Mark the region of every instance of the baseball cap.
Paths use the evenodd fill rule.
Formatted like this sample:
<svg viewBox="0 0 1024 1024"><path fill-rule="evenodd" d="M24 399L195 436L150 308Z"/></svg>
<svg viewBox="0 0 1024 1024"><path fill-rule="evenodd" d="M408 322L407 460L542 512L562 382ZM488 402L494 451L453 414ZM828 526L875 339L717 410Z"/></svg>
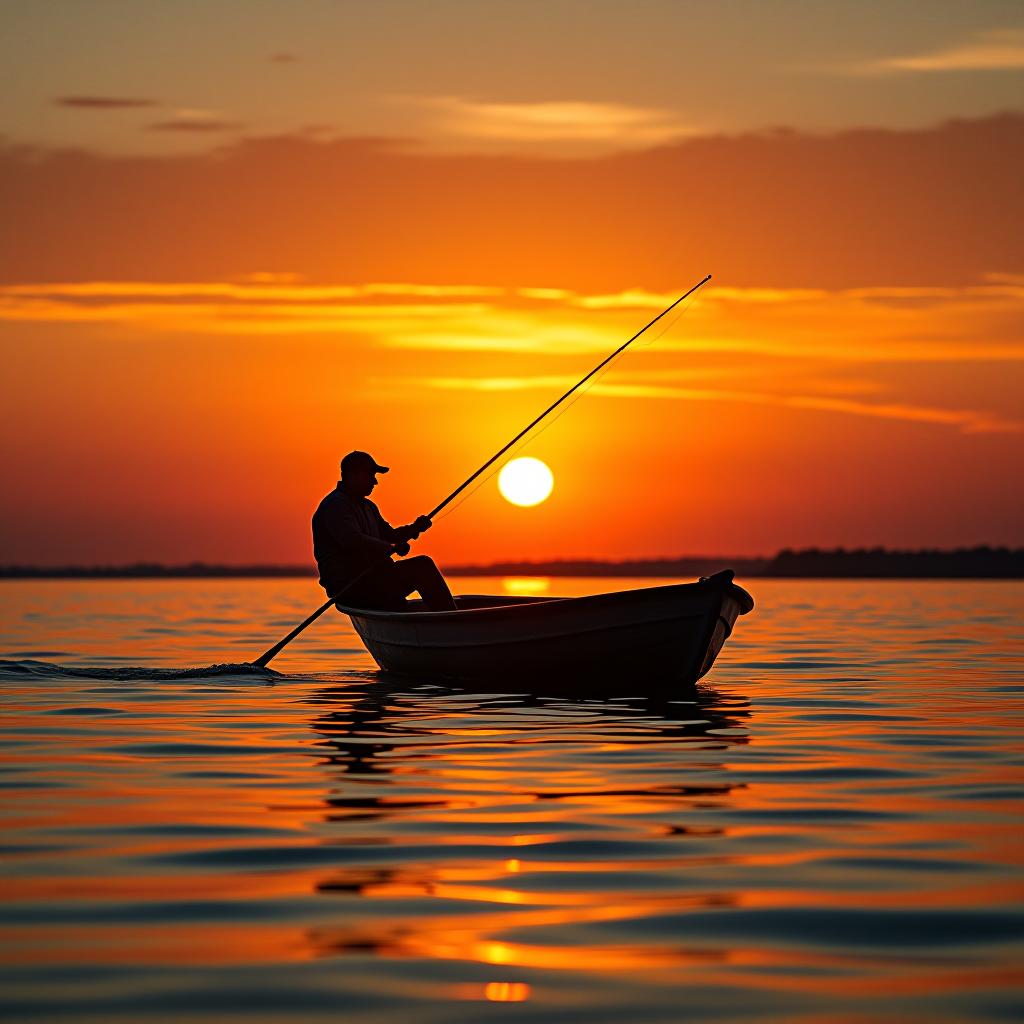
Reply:
<svg viewBox="0 0 1024 1024"><path fill-rule="evenodd" d="M389 468L378 464L367 452L361 451L352 451L342 458L340 465L342 476L348 470L365 467L376 473L385 473L389 472Z"/></svg>

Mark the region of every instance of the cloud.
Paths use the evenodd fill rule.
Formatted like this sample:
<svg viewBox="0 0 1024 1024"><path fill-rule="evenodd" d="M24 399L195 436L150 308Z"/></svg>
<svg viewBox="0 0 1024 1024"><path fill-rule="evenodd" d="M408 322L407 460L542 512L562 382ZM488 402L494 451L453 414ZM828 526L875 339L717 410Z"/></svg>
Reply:
<svg viewBox="0 0 1024 1024"><path fill-rule="evenodd" d="M794 289L738 288L724 286L710 289L702 293L701 300L714 294L714 301L722 302L735 301L746 303L790 303L808 300L820 300L828 294L824 289ZM598 310L623 309L642 309L659 310L667 308L679 296L665 292L654 293L639 289L631 289L622 292L602 295L580 296L576 301L581 308Z"/></svg>
<svg viewBox="0 0 1024 1024"><path fill-rule="evenodd" d="M1024 299L1024 276L992 273L986 276L991 283L977 286L959 287L920 286L914 287L883 286L843 289L833 292L826 289L794 288L739 288L727 286L709 286L701 295L701 302L760 306L785 304L789 306L842 299L855 299L897 305L909 303L920 304L967 298L995 298ZM642 289L632 289L617 293L578 296L565 290L545 289L519 289L521 295L533 297L564 300L585 309L602 310L663 310L680 296L674 292L649 292Z"/></svg>
<svg viewBox="0 0 1024 1024"><path fill-rule="evenodd" d="M667 317L636 342L636 349L649 347L661 353L684 352L844 363L948 362L1024 362L1024 341L1019 326L1024 316L1024 285L1005 275L987 284L957 288L948 287L824 289L705 288L680 314ZM585 295L564 291L555 296L537 295L537 289L522 289L481 320L419 325L415 331L393 334L384 343L405 348L455 352L512 353L554 356L609 353L656 312L664 309L685 290L682 283L676 291L661 293L637 292Z"/></svg>
<svg viewBox="0 0 1024 1024"><path fill-rule="evenodd" d="M598 383L587 389L591 395L622 399L668 400L754 404L926 424L955 428L964 433L1018 433L1024 431L1024 422L983 411L945 408L904 403L873 403L827 395L788 394L722 389L693 388L653 383ZM571 378L543 376L532 378L431 378L425 381L426 386L440 389L497 392L538 388L546 391L572 384Z"/></svg>
<svg viewBox="0 0 1024 1024"><path fill-rule="evenodd" d="M100 110L146 108L160 106L157 101L146 98L100 96L90 95L73 95L58 97L54 100L55 105L77 109Z"/></svg>
<svg viewBox="0 0 1024 1024"><path fill-rule="evenodd" d="M377 341L426 329L430 324L476 322L486 317L489 307L483 300L504 290L472 285L443 286L395 283L371 283L363 285L306 285L295 283L290 274L257 274L242 282L78 282L0 286L0 322L122 325L141 330L187 334L236 335L315 334L351 336L355 333Z"/></svg>
<svg viewBox="0 0 1024 1024"><path fill-rule="evenodd" d="M437 154L371 139L250 138L224 145L231 135L206 129L210 152L169 154L141 159L0 144L0 192L5 201L0 281L127 280L144 271L155 280L218 280L258 270L289 270L311 281L406 281L565 289L582 296L610 296L625 309L713 272L715 288L762 288L765 312L776 306L771 289L936 288L976 284L988 271L1024 272L1024 233L1007 229L1024 215L1019 169L1024 162L1024 115L1007 115L913 130L691 138L670 145L572 160L536 156ZM227 123L228 114L206 111L167 119Z"/></svg>
<svg viewBox="0 0 1024 1024"><path fill-rule="evenodd" d="M943 49L919 54L884 58L863 62L850 68L853 73L866 74L921 73L977 71L1003 71L1024 70L1024 29L1000 29L977 33L972 40Z"/></svg>
<svg viewBox="0 0 1024 1024"><path fill-rule="evenodd" d="M621 104L583 101L553 101L497 103L475 102L455 95L405 99L433 114L434 127L452 136L511 142L547 142L610 143L629 146L651 146L665 143L694 133L694 125L685 123L674 111Z"/></svg>
<svg viewBox="0 0 1024 1024"><path fill-rule="evenodd" d="M146 126L147 130L169 132L198 133L214 133L240 131L246 126L242 123L229 121L220 119L204 112L190 112L178 114L171 119L152 123Z"/></svg>
<svg viewBox="0 0 1024 1024"><path fill-rule="evenodd" d="M507 353L545 358L608 354L680 293L630 293L628 303L614 295L583 295L566 289L508 288L474 284L439 285L402 282L355 284L309 284L288 273L258 273L238 281L174 282L88 281L0 285L0 321L127 324L156 331L222 334L361 333L378 346L464 356ZM804 289L709 289L677 319L668 318L637 341L633 351L650 350L667 358L679 353L723 360L730 358L812 361L820 365L918 363L1024 363L1024 339L1018 330L1024 308L1024 280L999 274L989 284L958 288L866 288L835 291ZM648 301L640 317L634 304Z"/></svg>
<svg viewBox="0 0 1024 1024"><path fill-rule="evenodd" d="M269 55L268 60L273 63L280 64L288 64L297 62L301 59L297 54L285 51L279 51Z"/></svg>
<svg viewBox="0 0 1024 1024"><path fill-rule="evenodd" d="M505 290L487 286L465 285L427 285L411 283L372 283L356 285L311 285L299 283L298 275L290 273L253 273L241 282L190 282L96 281L30 284L0 286L0 298L15 298L55 300L96 300L103 304L115 303L119 300L172 300L205 298L236 300L243 303L284 300L305 304L344 299L373 299L379 296L438 299L473 298L502 295Z"/></svg>

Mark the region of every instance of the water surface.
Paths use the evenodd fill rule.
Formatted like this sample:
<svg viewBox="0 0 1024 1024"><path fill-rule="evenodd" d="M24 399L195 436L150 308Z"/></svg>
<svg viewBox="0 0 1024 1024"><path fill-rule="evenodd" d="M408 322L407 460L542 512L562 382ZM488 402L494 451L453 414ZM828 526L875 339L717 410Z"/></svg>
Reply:
<svg viewBox="0 0 1024 1024"><path fill-rule="evenodd" d="M7 1019L43 1020L652 1021L739 1019L936 1021L1020 1019L1023 937L1020 839L1023 584L1015 583L749 581L758 608L739 622L716 667L699 690L648 696L653 680L623 678L621 697L589 701L528 692L484 695L381 677L342 617L323 618L263 673L207 668L248 662L316 606L319 594L309 580L128 581L0 583L3 867L1 1011ZM554 580L551 593L581 594L659 581ZM459 580L462 593L500 590L501 580ZM512 590L545 589L545 581L517 581Z"/></svg>

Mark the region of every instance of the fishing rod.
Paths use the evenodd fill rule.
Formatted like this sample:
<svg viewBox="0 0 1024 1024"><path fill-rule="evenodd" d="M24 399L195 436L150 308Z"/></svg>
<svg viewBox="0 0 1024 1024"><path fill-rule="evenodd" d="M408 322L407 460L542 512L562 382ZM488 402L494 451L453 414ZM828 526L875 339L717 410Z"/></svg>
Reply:
<svg viewBox="0 0 1024 1024"><path fill-rule="evenodd" d="M462 483L425 517L431 520L475 480L567 399L625 350L651 327L687 298L712 279L710 273L692 287L596 366L585 376L546 409ZM381 566L375 563L361 573L341 590L332 596L318 609L280 641L252 663L254 667L263 668L288 644L333 605L347 592L371 572ZM388 554L389 560L393 551Z"/></svg>

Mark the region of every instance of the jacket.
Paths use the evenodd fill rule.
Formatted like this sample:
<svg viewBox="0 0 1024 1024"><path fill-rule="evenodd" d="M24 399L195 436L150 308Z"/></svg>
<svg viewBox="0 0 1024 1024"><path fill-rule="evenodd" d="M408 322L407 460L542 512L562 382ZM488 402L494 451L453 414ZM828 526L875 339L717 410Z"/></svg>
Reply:
<svg viewBox="0 0 1024 1024"><path fill-rule="evenodd" d="M375 562L383 562L391 547L401 540L393 526L384 519L375 503L368 499L349 495L339 482L336 488L321 501L312 518L313 551L319 571L320 583L330 596L336 594Z"/></svg>

